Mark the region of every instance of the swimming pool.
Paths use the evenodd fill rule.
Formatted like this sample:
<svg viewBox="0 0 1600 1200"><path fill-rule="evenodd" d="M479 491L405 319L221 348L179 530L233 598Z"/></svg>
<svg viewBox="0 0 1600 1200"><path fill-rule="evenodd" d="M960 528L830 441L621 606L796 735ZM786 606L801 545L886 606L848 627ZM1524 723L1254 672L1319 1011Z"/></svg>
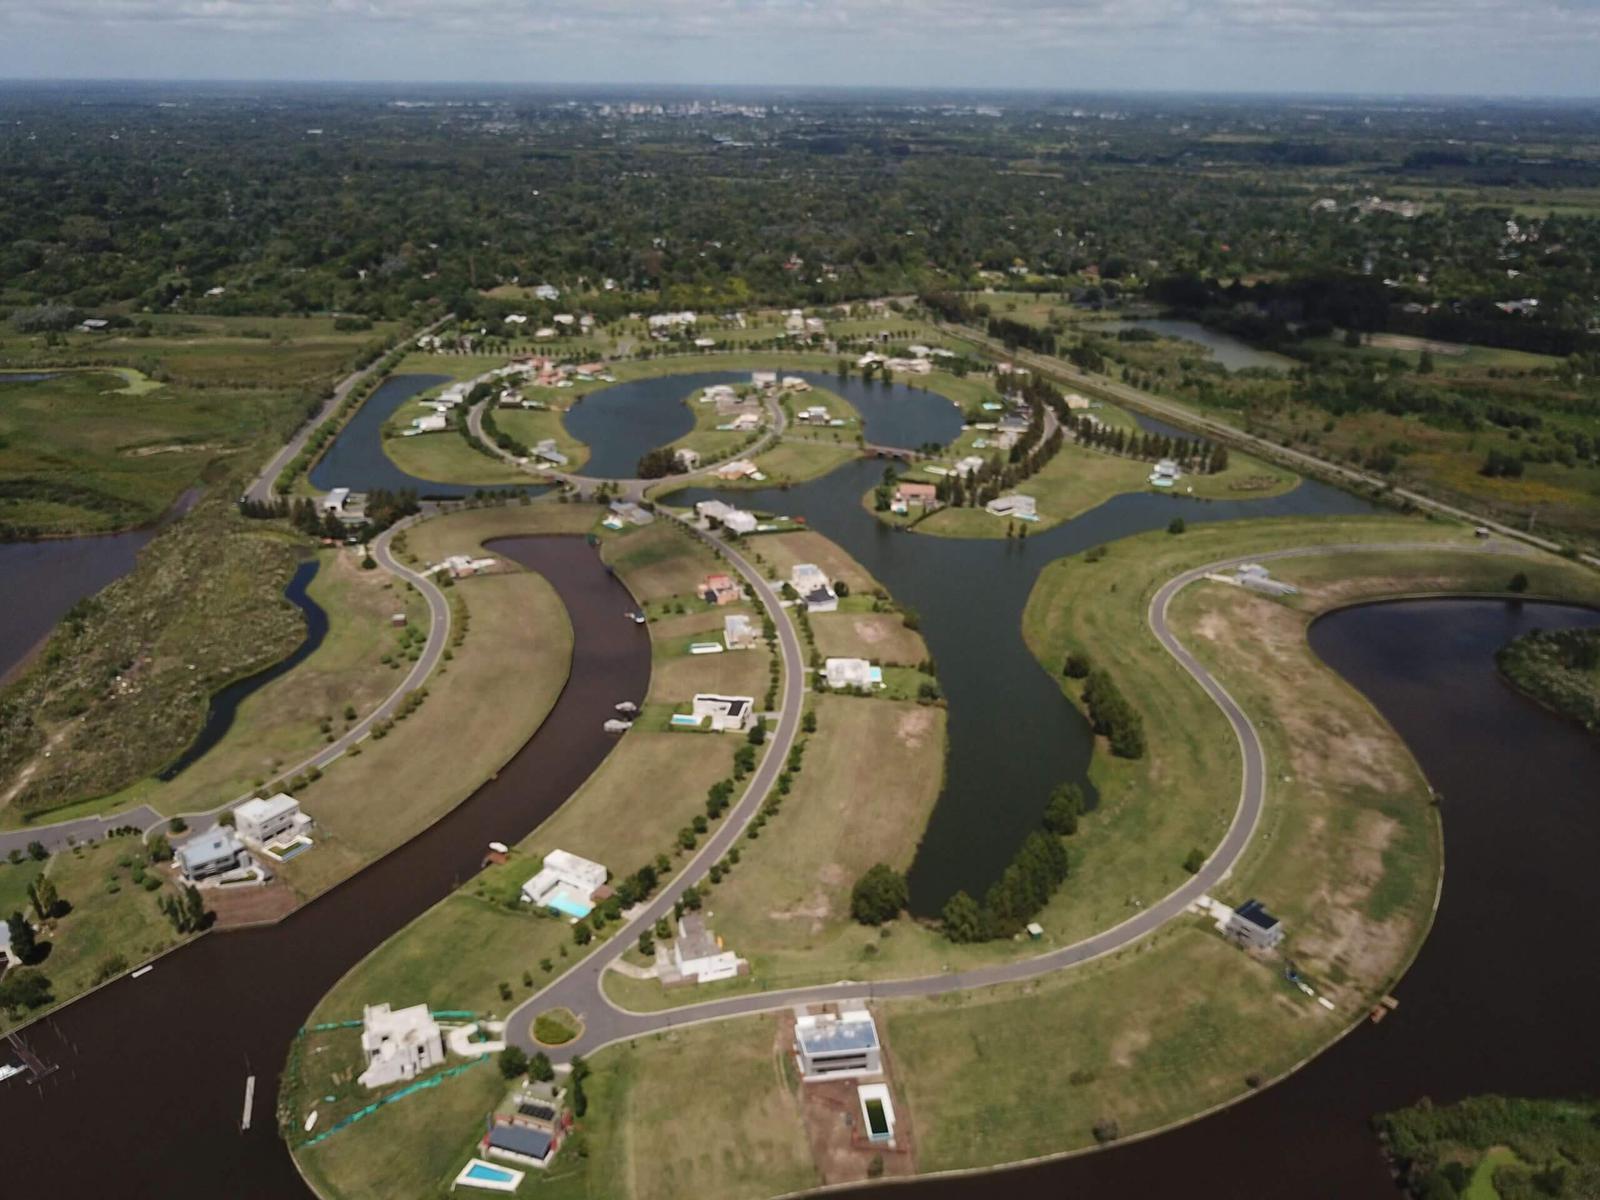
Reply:
<svg viewBox="0 0 1600 1200"><path fill-rule="evenodd" d="M459 1185L478 1189L501 1192L514 1192L525 1178L525 1172L497 1166L478 1158L472 1158L456 1177L451 1186L452 1191Z"/></svg>
<svg viewBox="0 0 1600 1200"><path fill-rule="evenodd" d="M543 901L548 907L553 908L565 915L578 919L585 917L592 911L592 906L577 899L567 894L559 888Z"/></svg>
<svg viewBox="0 0 1600 1200"><path fill-rule="evenodd" d="M679 727L699 727L700 723L700 719L688 714L673 714L670 719L671 725Z"/></svg>

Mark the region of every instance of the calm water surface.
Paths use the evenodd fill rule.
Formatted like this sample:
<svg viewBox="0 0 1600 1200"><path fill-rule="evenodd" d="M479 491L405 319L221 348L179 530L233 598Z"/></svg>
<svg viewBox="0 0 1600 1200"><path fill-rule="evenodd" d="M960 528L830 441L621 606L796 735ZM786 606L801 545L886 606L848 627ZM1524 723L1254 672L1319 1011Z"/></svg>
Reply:
<svg viewBox="0 0 1600 1200"><path fill-rule="evenodd" d="M1188 522L1371 512L1370 503L1310 480L1277 499L1209 502L1151 493L1127 493L1048 531L1018 541L945 538L892 531L862 506L861 496L880 481L884 464L869 460L848 464L824 478L791 488L737 493L740 505L806 517L808 524L847 550L902 603L916 610L948 700L949 753L945 786L910 873L913 908L921 914L935 914L958 888L980 897L1038 822L1051 790L1064 779L1084 782L1093 741L1085 721L1030 653L1022 638L1019 618L1041 568L1055 559L1147 530L1163 528L1178 514ZM674 493L674 503L690 503L717 493L700 488Z"/></svg>
<svg viewBox="0 0 1600 1200"><path fill-rule="evenodd" d="M717 384L749 384L751 372L712 371L643 379L617 384L586 394L563 418L569 434L591 446L591 456L582 473L591 478L628 478L634 475L639 458L648 451L677 440L694 428L696 400L685 401L701 389ZM859 409L867 441L879 445L914 448L928 442L943 444L953 439L962 428L961 410L941 395L901 382L865 382L856 375L845 378L816 372L785 372L840 395ZM804 407L803 394L795 402Z"/></svg>
<svg viewBox="0 0 1600 1200"><path fill-rule="evenodd" d="M254 674L229 684L211 698L206 722L194 741L179 757L158 773L157 778L166 781L172 780L219 743L233 725L239 707L249 696L296 667L320 647L328 631L329 621L327 614L309 594L308 589L318 570L319 563L313 559L300 564L285 589L285 598L303 613L306 624L306 636L297 648L284 659Z"/></svg>

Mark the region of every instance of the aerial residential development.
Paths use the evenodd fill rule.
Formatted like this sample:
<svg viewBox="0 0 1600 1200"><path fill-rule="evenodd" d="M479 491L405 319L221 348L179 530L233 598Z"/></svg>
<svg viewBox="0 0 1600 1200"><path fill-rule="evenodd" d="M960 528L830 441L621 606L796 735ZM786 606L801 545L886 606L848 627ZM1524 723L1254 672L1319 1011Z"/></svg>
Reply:
<svg viewBox="0 0 1600 1200"><path fill-rule="evenodd" d="M422 1200L488 1193L554 1200L751 1200L811 1193L1508 1199L1600 1195L1594 779L1600 778L1600 177L1593 26L1578 6L1437 13L1415 3L1269 14L1213 6L869 6L511 9L151 4L1 12L0 93L0 1111L6 1179L61 1195Z"/></svg>

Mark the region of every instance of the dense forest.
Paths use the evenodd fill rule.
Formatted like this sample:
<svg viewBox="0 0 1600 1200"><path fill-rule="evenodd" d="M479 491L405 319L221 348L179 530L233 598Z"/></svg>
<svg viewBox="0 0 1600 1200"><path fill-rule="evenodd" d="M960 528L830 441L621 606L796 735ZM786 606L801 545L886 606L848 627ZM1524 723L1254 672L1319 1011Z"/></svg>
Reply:
<svg viewBox="0 0 1600 1200"><path fill-rule="evenodd" d="M392 318L435 300L466 314L497 305L485 292L550 284L562 293L543 308L580 304L601 319L648 307L717 309L772 302L824 304L862 296L966 290L992 279L1097 298L1148 289L1176 309L1248 310L1268 320L1305 316L1381 329L1409 319L1420 331L1567 354L1595 321L1600 214L1592 199L1600 162L1585 108L1447 104L1394 108L1343 102L1013 97L991 108L900 95L861 99L746 97L707 106L678 97L558 96L494 91L218 89L166 85L60 88L14 85L0 90L0 305L16 323L46 329L100 309L262 314L336 310ZM1546 212L1524 215L1528 196L1550 198ZM500 293L527 309L529 295Z"/></svg>

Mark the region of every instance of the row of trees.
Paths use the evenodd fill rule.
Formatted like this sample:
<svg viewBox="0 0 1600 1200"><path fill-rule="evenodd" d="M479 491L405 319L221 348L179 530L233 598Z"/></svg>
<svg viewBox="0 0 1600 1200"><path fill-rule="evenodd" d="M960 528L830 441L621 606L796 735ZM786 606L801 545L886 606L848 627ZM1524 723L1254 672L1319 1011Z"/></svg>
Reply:
<svg viewBox="0 0 1600 1200"><path fill-rule="evenodd" d="M1086 415L1065 418L1079 442L1106 452L1151 461L1169 458L1192 473L1216 474L1227 469L1229 458L1227 447L1201 439L1189 439L1107 426Z"/></svg>
<svg viewBox="0 0 1600 1200"><path fill-rule="evenodd" d="M1069 874L1069 861L1065 846L1059 836L1038 829L1028 835L1011 863L988 891L981 906L965 891L958 891L945 905L941 917L943 931L950 940L961 943L1013 937L1042 909Z"/></svg>
<svg viewBox="0 0 1600 1200"><path fill-rule="evenodd" d="M1086 654L1074 653L1068 655L1062 672L1070 678L1083 680L1083 700L1095 733L1108 738L1112 752L1119 757L1135 759L1143 756L1146 746L1141 717L1123 695L1109 675L1102 669L1093 667Z"/></svg>

